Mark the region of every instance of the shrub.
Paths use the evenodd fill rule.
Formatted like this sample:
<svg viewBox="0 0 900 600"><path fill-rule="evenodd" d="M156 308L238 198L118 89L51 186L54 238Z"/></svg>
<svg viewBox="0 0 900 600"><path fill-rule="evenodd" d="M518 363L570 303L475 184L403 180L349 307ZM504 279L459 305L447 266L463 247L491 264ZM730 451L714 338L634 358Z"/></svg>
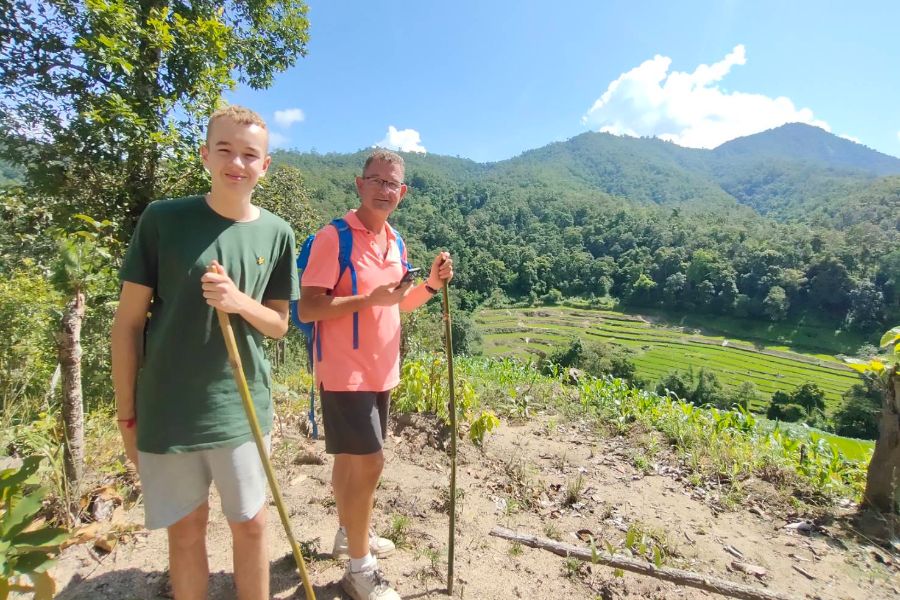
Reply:
<svg viewBox="0 0 900 600"><path fill-rule="evenodd" d="M843 403L833 417L836 434L848 437L871 439L877 438L879 429L879 421L882 409L882 402L881 395L874 383L873 378L867 378L866 384L856 384L843 394Z"/></svg>
<svg viewBox="0 0 900 600"><path fill-rule="evenodd" d="M801 420L806 414L804 408L798 405L789 402L777 404L773 402L767 410L766 417L772 420L778 420L786 422L796 422Z"/></svg>
<svg viewBox="0 0 900 600"><path fill-rule="evenodd" d="M815 383L807 382L797 387L789 394L779 390L773 394L767 413L767 418L793 422L805 417L813 418L816 413L821 413L825 408L825 394ZM799 407L801 412L797 418L793 418L796 413L795 408L785 408L789 406Z"/></svg>
<svg viewBox="0 0 900 600"><path fill-rule="evenodd" d="M37 412L39 402L26 406L27 400L42 400L48 389L48 385L57 361L54 334L58 321L62 298L50 284L44 274L33 268L14 271L9 277L0 278L0 398L2 402L2 418L7 424L11 418L28 418Z"/></svg>

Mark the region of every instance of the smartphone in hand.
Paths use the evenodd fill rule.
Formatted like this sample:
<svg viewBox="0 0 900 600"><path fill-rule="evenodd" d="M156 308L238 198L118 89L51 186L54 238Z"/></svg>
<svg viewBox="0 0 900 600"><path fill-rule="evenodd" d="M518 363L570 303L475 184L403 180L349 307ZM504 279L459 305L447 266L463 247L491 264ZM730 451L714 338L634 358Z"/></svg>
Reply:
<svg viewBox="0 0 900 600"><path fill-rule="evenodd" d="M409 268L403 276L398 287L398 288L403 285L412 282L422 269L420 268Z"/></svg>

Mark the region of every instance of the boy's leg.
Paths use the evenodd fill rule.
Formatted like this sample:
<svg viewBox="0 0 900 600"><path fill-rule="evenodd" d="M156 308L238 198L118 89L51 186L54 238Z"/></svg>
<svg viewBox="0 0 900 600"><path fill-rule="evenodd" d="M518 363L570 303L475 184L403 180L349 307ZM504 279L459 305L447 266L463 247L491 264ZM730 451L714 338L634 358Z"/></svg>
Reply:
<svg viewBox="0 0 900 600"><path fill-rule="evenodd" d="M269 600L269 567L266 538L266 491L267 481L255 442L251 440L236 447L210 450L210 462L214 481L221 497L222 509L228 521L233 537L233 564L238 600ZM268 449L270 443L268 435L265 440Z"/></svg>
<svg viewBox="0 0 900 600"><path fill-rule="evenodd" d="M180 600L205 600L209 574L205 541L208 512L208 495L211 476L204 451L170 454L139 453L139 470L144 497L145 523L148 529L166 528L169 544L170 581L176 598Z"/></svg>
<svg viewBox="0 0 900 600"><path fill-rule="evenodd" d="M251 520L240 522L229 522L233 538L233 566L235 583L239 600L269 600L269 565L266 541L266 526L267 510L264 505Z"/></svg>
<svg viewBox="0 0 900 600"><path fill-rule="evenodd" d="M206 531L209 507L207 502L202 505L167 529L169 546L169 566L170 580L174 597L178 600L206 600L209 575L209 571L206 547Z"/></svg>

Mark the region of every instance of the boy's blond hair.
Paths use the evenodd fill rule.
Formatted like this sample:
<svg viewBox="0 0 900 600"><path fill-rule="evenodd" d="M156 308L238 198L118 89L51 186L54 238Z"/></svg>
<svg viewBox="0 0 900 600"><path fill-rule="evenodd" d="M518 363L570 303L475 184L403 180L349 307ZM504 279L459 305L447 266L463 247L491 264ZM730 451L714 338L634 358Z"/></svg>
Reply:
<svg viewBox="0 0 900 600"><path fill-rule="evenodd" d="M209 134L215 121L220 118L229 118L234 122L241 125L256 125L267 131L267 125L261 116L256 112L248 108L237 105L229 105L229 106L215 110L208 120L206 139L208 144L209 140Z"/></svg>

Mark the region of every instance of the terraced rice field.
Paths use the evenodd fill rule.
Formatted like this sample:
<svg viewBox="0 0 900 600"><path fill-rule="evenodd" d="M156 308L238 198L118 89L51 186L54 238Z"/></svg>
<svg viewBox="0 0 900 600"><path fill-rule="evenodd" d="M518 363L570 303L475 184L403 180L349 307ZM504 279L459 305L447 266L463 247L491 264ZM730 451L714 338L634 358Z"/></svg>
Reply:
<svg viewBox="0 0 900 600"><path fill-rule="evenodd" d="M576 309L565 307L536 308L495 309L480 311L475 318L483 336L485 354L524 357L549 354L554 347L567 345L573 337L616 344L629 348L639 377L654 383L673 370L708 368L715 372L724 386L735 386L745 381L752 381L765 399L750 408L757 411L765 410L769 397L777 390L789 392L805 382L814 382L825 392L829 413L839 405L842 393L859 381L858 376L835 358L820 354L810 355L758 347L739 340L701 335L699 331L654 324L639 316L599 310Z"/></svg>

